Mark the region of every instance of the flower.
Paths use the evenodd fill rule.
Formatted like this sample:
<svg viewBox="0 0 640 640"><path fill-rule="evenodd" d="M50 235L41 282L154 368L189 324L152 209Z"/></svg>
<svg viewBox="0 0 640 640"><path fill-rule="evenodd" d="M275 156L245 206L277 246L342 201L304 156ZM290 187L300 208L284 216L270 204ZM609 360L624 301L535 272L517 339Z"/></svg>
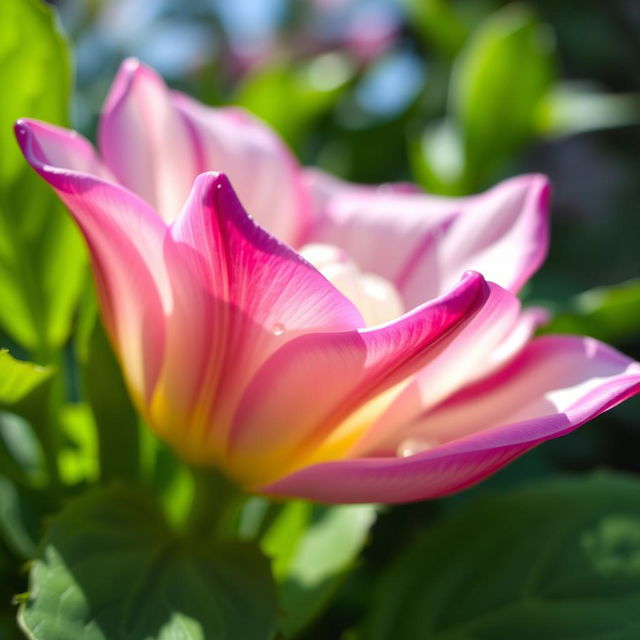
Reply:
<svg viewBox="0 0 640 640"><path fill-rule="evenodd" d="M105 325L121 362L132 397L150 426L190 464L217 466L248 490L274 495L297 496L327 502L401 502L445 495L476 483L537 444L568 432L640 390L640 365L594 339L569 336L531 337L546 315L541 309L523 310L515 294L542 262L546 251L548 186L545 177L534 175L509 179L484 194L455 200L427 195L408 185L356 186L314 170L302 170L277 136L256 119L236 109L210 109L168 89L154 72L130 60L123 65L106 102L99 129L100 158L86 140L72 132L28 119L16 123L17 137L27 161L57 192L81 228L90 251Z"/></svg>

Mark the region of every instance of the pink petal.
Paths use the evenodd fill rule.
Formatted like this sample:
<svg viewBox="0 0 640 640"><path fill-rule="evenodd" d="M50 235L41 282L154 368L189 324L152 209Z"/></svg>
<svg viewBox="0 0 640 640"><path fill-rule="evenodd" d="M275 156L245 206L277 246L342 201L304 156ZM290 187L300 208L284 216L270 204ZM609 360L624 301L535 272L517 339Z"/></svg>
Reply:
<svg viewBox="0 0 640 640"><path fill-rule="evenodd" d="M331 207L331 201L338 196L361 197L369 200L372 206L382 208L379 202L384 202L384 196L398 194L415 194L425 196L418 186L407 182L386 183L379 185L352 183L345 181L317 168L307 168L302 170L302 180L312 199L312 211L317 218L322 219ZM440 203L445 205L449 204L449 199L436 196L429 196L435 207Z"/></svg>
<svg viewBox="0 0 640 640"><path fill-rule="evenodd" d="M518 319L499 343L488 356L485 371L469 380L479 379L490 373L494 372L514 358L529 342L538 328L548 323L550 315L547 309L539 307L531 307L521 312Z"/></svg>
<svg viewBox="0 0 640 640"><path fill-rule="evenodd" d="M187 123L197 145L200 156L200 170L222 171L228 175L245 209L255 218L257 222L281 240L295 246L308 223L309 209L306 192L303 188L299 167L294 157L274 131L257 118L238 108L213 108L207 107L180 93L173 93L173 101Z"/></svg>
<svg viewBox="0 0 640 640"><path fill-rule="evenodd" d="M438 242L459 212L450 199L422 194L405 184L373 186L349 184L317 170L307 170L304 175L306 185L313 198L315 220L305 241L334 245L344 250L358 265L362 271L373 273L393 282L403 295L406 308L412 308L444 292L440 284L437 249ZM408 299L405 293L405 281L412 279L415 272L420 272L422 279L421 294Z"/></svg>
<svg viewBox="0 0 640 640"><path fill-rule="evenodd" d="M547 211L548 187L546 179L540 175L523 176L505 181L484 194L458 199L439 197L413 192L404 185L384 185L378 188L347 184L316 171L306 171L305 176L306 185L313 195L315 221L306 241L333 244L345 250L363 270L375 273L394 282L403 296L406 307L410 308L447 290L469 269L479 271L488 279L515 293L541 264L547 249Z"/></svg>
<svg viewBox="0 0 640 640"><path fill-rule="evenodd" d="M143 198L154 207L168 223L176 218L188 195L195 176L204 169L200 166L198 151L187 125L173 104L170 92L160 76L134 59L127 59L121 66L104 105L98 133L100 151L106 163L120 182Z"/></svg>
<svg viewBox="0 0 640 640"><path fill-rule="evenodd" d="M401 502L438 497L458 491L478 482L537 444L565 434L640 391L640 365L594 339L565 336L550 336L535 340L513 363L490 379L462 392L435 410L419 425L414 435L439 440L445 443L409 457L362 458L319 464L305 468L263 488L268 494L302 497L325 502Z"/></svg>
<svg viewBox="0 0 640 640"><path fill-rule="evenodd" d="M97 176L105 173L87 141L71 132L33 121L23 120L16 123L16 136L27 161L55 190L72 214L84 235L90 251L106 326L124 364L134 396L139 403L153 389L162 355L163 333L163 296L168 295L168 284L162 251L167 230L161 220L148 204L130 192Z"/></svg>
<svg viewBox="0 0 640 640"><path fill-rule="evenodd" d="M518 354L527 343L537 327L548 315L537 309L521 313L521 304L514 295L490 282L490 295L485 305L461 330L452 343L418 372L410 383L399 395L351 452L351 456L395 454L399 438L408 437L402 435L409 425L458 390L493 373Z"/></svg>
<svg viewBox="0 0 640 640"><path fill-rule="evenodd" d="M443 297L420 307L391 323L373 328L335 334L315 334L300 337L279 350L259 370L239 405L235 419L228 457L244 476L243 481L251 483L252 470L267 466L275 473L285 473L288 465L301 465L301 460L317 454L318 446L331 447L334 439L350 441L352 428L357 431L363 425L347 423L356 410L365 424L371 418L366 416L368 408L380 410L376 403L386 401L377 395L391 390L435 356L456 336L461 328L485 302L488 294L486 283L478 274L468 273L456 288ZM372 407L365 406L370 401L374 403Z"/></svg>
<svg viewBox="0 0 640 640"><path fill-rule="evenodd" d="M207 173L198 177L183 211L170 230L173 243L166 258L170 265L174 296L172 310L166 319L167 343L166 363L154 399L154 422L167 437L174 437L190 460L210 462L211 456L222 455L226 433L238 397L256 369L272 352L301 334L317 331L328 332L353 330L364 325L358 310L308 263L253 222L243 209L224 174Z"/></svg>
<svg viewBox="0 0 640 640"><path fill-rule="evenodd" d="M543 262L548 248L548 215L550 188L546 177L538 174L524 175L504 181L477 198L471 207L456 219L443 239L441 251L442 259L443 286L455 280L461 269L474 269L480 271L489 280L516 294Z"/></svg>
<svg viewBox="0 0 640 640"><path fill-rule="evenodd" d="M32 165L39 172L38 166L42 165L45 170L52 172L67 170L114 181L113 176L99 158L90 142L76 132L52 125L33 119L21 119L15 125L16 134L24 152L26 144L30 144L37 156L37 166Z"/></svg>

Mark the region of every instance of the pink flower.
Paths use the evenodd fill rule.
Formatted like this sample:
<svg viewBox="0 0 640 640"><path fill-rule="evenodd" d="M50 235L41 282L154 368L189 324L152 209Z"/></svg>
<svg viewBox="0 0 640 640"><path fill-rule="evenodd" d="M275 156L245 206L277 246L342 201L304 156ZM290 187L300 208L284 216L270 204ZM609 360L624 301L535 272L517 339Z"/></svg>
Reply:
<svg viewBox="0 0 640 640"><path fill-rule="evenodd" d="M541 263L547 248L547 181L541 176L523 176L506 181L482 195L459 199L431 197L403 184L372 188L347 184L315 171L302 171L276 135L256 119L236 109L210 109L168 90L155 73L130 60L123 65L105 105L99 132L100 155L78 134L34 121L20 121L15 129L27 161L51 184L77 221L89 246L105 324L121 361L133 399L151 427L193 465L216 465L251 491L331 502L397 502L441 496L472 485L539 443L566 433L640 390L640 365L593 339L567 336L530 337L546 316L539 308L522 312L515 294ZM225 171L238 191L239 201L226 177L210 170Z"/></svg>

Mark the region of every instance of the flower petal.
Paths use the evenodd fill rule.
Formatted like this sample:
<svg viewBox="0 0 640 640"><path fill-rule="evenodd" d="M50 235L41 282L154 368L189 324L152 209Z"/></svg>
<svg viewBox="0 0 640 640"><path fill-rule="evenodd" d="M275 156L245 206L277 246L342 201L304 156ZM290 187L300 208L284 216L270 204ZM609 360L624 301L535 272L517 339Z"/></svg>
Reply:
<svg viewBox="0 0 640 640"><path fill-rule="evenodd" d="M457 209L450 199L422 194L403 184L382 185L378 187L350 184L317 170L306 170L304 174L305 183L313 198L315 217L306 242L332 245L343 249L362 271L376 274L394 283L403 295L405 308L412 308L444 292L440 284L437 250L439 240L458 213ZM423 277L420 295L409 298L405 295L405 281L412 278L416 271ZM457 281L465 270L458 273Z"/></svg>
<svg viewBox="0 0 640 640"><path fill-rule="evenodd" d="M538 308L521 313L521 305L516 296L492 283L489 283L490 294L486 304L464 327L449 346L420 370L379 419L350 452L350 456L358 457L368 455L395 455L400 440L408 438L410 434L403 435L410 425L457 391L492 374L514 357L523 349L540 323L546 319L546 314Z"/></svg>
<svg viewBox="0 0 640 640"><path fill-rule="evenodd" d="M122 63L103 108L98 134L100 151L106 163L120 182L143 198L156 209L166 222L170 222L177 217L188 195L195 176L202 170L196 146L187 125L172 102L171 93L160 76L134 59L128 59Z"/></svg>
<svg viewBox="0 0 640 640"><path fill-rule="evenodd" d="M394 282L402 294L406 307L410 308L449 289L467 269L475 270L504 288L516 292L540 265L547 250L547 221L548 187L546 178L537 174L507 180L483 194L464 198L446 198L413 192L404 185L384 185L378 188L347 184L316 171L306 171L304 180L313 196L316 217L307 241L332 244L345 250L363 270L375 273Z"/></svg>
<svg viewBox="0 0 640 640"><path fill-rule="evenodd" d="M203 105L185 95L175 92L172 98L189 127L199 150L201 171L221 171L228 175L244 207L262 226L281 240L296 247L309 221L308 198L301 181L300 170L294 157L279 137L263 122L237 107L211 108Z"/></svg>
<svg viewBox="0 0 640 640"><path fill-rule="evenodd" d="M439 353L457 334L466 321L485 303L489 290L480 274L468 273L456 288L444 296L424 305L388 324L368 329L332 334L317 334L302 336L279 349L260 369L239 404L227 456L243 483L250 484L270 473L275 477L286 472L289 467L307 465L310 459L340 457L388 404L410 375Z"/></svg>
<svg viewBox="0 0 640 640"><path fill-rule="evenodd" d="M37 120L24 118L17 121L15 126L16 136L26 156L25 145L29 145L32 149L33 163L27 158L35 169L42 174L38 167L42 165L44 170L52 172L67 170L113 181L114 177L101 161L90 142L76 132L42 122Z"/></svg>
<svg viewBox="0 0 640 640"><path fill-rule="evenodd" d="M549 336L535 340L514 362L491 378L451 399L426 417L414 434L418 437L434 437L446 443L409 457L362 458L314 465L300 470L263 488L266 494L301 497L326 502L401 502L439 497L461 490L478 482L539 443L563 435L640 391L640 365L594 339L568 336Z"/></svg>
<svg viewBox="0 0 640 640"><path fill-rule="evenodd" d="M221 461L228 427L240 394L257 368L271 353L297 336L314 331L327 332L353 330L364 325L362 317L354 305L338 292L319 272L296 253L264 231L245 212L224 174L207 173L198 176L184 210L170 228L172 242L166 257L173 279L174 304L166 320L167 343L165 363L153 403L153 421L167 438L173 438L189 460L205 463Z"/></svg>
<svg viewBox="0 0 640 640"><path fill-rule="evenodd" d="M507 179L475 199L468 211L457 217L444 238L441 246L443 285L455 281L460 270L471 269L479 271L489 280L516 294L543 262L548 248L548 213L550 189L547 178L539 173Z"/></svg>
<svg viewBox="0 0 640 640"><path fill-rule="evenodd" d="M263 225L285 242L295 244L308 222L308 208L307 195L302 185L296 160L276 134L265 124L238 108L209 108L178 92L171 92L157 73L133 59L128 59L122 64L105 103L99 127L99 146L104 159L119 181L149 202L168 223L175 219L188 195L196 175L208 171L221 171L227 173L235 186L245 208Z"/></svg>
<svg viewBox="0 0 640 640"><path fill-rule="evenodd" d="M162 356L163 332L163 300L170 294L162 252L167 229L162 221L148 204L129 191L98 176L105 173L88 142L72 132L27 120L16 123L16 136L27 161L55 190L72 214L85 237L91 256L106 327L123 362L134 397L140 405L153 388Z"/></svg>

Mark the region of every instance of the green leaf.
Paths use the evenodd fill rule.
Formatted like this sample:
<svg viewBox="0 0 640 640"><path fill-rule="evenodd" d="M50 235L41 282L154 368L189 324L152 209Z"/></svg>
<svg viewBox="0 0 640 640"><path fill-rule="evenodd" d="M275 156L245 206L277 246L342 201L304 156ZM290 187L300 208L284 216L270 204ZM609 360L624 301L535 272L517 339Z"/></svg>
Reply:
<svg viewBox="0 0 640 640"><path fill-rule="evenodd" d="M201 640L220 638L258 640L270 638L274 630L276 615L275 596L267 562L254 546L235 543L219 546L180 536L170 529L155 502L145 495L121 489L99 490L72 503L53 521L31 570L29 596L20 609L19 619L29 638L41 640L67 640L71 638L98 640L162 639Z"/></svg>
<svg viewBox="0 0 640 640"><path fill-rule="evenodd" d="M446 195L465 195L465 162L461 139L457 130L447 119L430 124L418 139L410 138L409 142L411 166L416 179L428 192Z"/></svg>
<svg viewBox="0 0 640 640"><path fill-rule="evenodd" d="M397 558L379 584L362 638L368 640L428 638L432 640L537 640L542 637L548 640L629 640L640 637L640 534L640 483L632 477L600 474L588 478L562 479L473 501L456 514L439 522Z"/></svg>
<svg viewBox="0 0 640 640"><path fill-rule="evenodd" d="M538 128L541 134L556 137L597 130L632 125L640 122L640 93L616 94L607 93L585 83L573 83L565 82L556 84L540 105L538 116Z"/></svg>
<svg viewBox="0 0 640 640"><path fill-rule="evenodd" d="M54 371L49 367L44 367L28 362L16 360L5 350L0 350L0 405L12 405L26 398L31 392L50 378Z"/></svg>
<svg viewBox="0 0 640 640"><path fill-rule="evenodd" d="M0 468L2 473L19 483L27 485L40 485L44 473L43 458L37 436L29 422L21 416L0 410Z"/></svg>
<svg viewBox="0 0 640 640"><path fill-rule="evenodd" d="M355 505L331 507L323 507L300 501L287 503L262 540L262 550L273 559L273 568L279 595L279 604L282 614L280 625L281 630L287 637L291 637L312 620L326 605L353 564L367 539L369 530L375 519L376 507L372 505Z"/></svg>
<svg viewBox="0 0 640 640"><path fill-rule="evenodd" d="M438 52L448 58L453 57L463 46L468 36L468 26L456 10L450 0L404 0L404 4L413 22L428 43L436 48Z"/></svg>
<svg viewBox="0 0 640 640"><path fill-rule="evenodd" d="M637 335L640 324L640 278L614 286L592 289L576 296L569 301L543 330L546 333L575 333L587 335L606 341L618 342Z"/></svg>
<svg viewBox="0 0 640 640"><path fill-rule="evenodd" d="M60 415L60 423L63 439L59 457L60 472L64 483L72 485L84 482L92 482L96 480L99 474L98 451L96 426L93 415L89 406L83 403L63 405Z"/></svg>
<svg viewBox="0 0 640 640"><path fill-rule="evenodd" d="M25 418L30 424L21 423L7 418L8 414L3 414L0 420L0 460L3 464L2 470L16 481L22 482L26 480L28 475L37 475L39 470L31 463L33 457L29 451L33 434L39 441L45 467L54 483L57 476L57 435L51 422L49 411L53 380L54 369L16 360L5 351L0 350L0 407L7 407L13 413ZM24 457L30 461L28 465L16 465L20 456ZM22 435L16 432L16 428L23 431Z"/></svg>
<svg viewBox="0 0 640 640"><path fill-rule="evenodd" d="M43 515L46 510L46 506L41 495L23 488L19 488L8 479L0 475L0 533L3 539L12 552L23 558L32 558L35 554L38 539Z"/></svg>
<svg viewBox="0 0 640 640"><path fill-rule="evenodd" d="M319 56L311 61L296 67L282 62L259 68L247 77L239 89L234 101L256 114L274 127L294 147L304 132L315 120L333 106L353 76L354 70L348 60L340 54L332 53Z"/></svg>
<svg viewBox="0 0 640 640"><path fill-rule="evenodd" d="M553 38L547 27L541 25L524 6L511 5L493 14L480 24L456 61L451 81L450 110L458 125L464 144L468 189L475 189L491 178L503 165L535 132L538 105L548 90L553 74Z"/></svg>
<svg viewBox="0 0 640 640"><path fill-rule="evenodd" d="M67 43L57 29L53 13L44 3L37 0L4 0L0 5L0 85L4 89L0 104L0 242L0 325L20 344L37 352L41 359L47 359L50 350L58 346L68 337L72 317L85 275L85 254L79 234L52 191L26 163L11 132L14 122L20 117L33 117L57 124L66 125L71 76Z"/></svg>

